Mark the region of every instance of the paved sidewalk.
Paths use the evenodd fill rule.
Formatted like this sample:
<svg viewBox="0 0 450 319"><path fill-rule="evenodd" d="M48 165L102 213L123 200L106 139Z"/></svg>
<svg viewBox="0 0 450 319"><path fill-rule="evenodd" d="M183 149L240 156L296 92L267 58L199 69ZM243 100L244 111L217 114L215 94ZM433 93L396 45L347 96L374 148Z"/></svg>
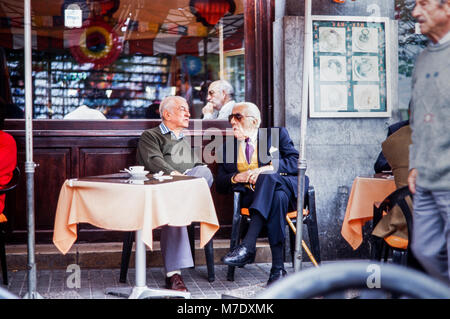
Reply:
<svg viewBox="0 0 450 319"><path fill-rule="evenodd" d="M222 299L223 295L242 298L250 298L265 289L271 267L270 263L247 264L244 268L236 268L234 282L226 281L227 265L215 265L216 280L210 284L206 279L207 275L206 266L198 266L194 269L183 269L182 275L186 285L191 293L193 299ZM80 288L69 288L67 282L72 282L69 277L74 273L63 270L38 270L37 292L45 298L52 299L115 299L119 297L104 294L105 288L118 287L131 287L134 283L135 269L130 267L126 284L119 283L119 277L120 269L81 269L81 275ZM9 272L9 283L7 287L0 285L19 297L23 297L28 292L27 272L23 270ZM151 288L164 288L164 272L162 267L147 268L147 285ZM285 267L288 273L294 273L291 263L286 263ZM312 267L312 263L304 262L304 268Z"/></svg>

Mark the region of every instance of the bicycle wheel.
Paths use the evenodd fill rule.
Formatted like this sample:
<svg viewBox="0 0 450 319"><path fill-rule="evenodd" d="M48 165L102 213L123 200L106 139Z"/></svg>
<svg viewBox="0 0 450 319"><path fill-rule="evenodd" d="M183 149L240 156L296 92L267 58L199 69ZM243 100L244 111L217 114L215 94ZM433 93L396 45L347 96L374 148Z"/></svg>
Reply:
<svg viewBox="0 0 450 319"><path fill-rule="evenodd" d="M307 299L332 294L350 289L369 289L373 291L388 292L407 297L423 299L450 299L450 288L444 284L422 273L402 266L391 264L386 264L375 262L355 261L353 262L342 262L325 265L315 268L309 269L290 275L276 283L265 291L257 296L257 298L266 299Z"/></svg>

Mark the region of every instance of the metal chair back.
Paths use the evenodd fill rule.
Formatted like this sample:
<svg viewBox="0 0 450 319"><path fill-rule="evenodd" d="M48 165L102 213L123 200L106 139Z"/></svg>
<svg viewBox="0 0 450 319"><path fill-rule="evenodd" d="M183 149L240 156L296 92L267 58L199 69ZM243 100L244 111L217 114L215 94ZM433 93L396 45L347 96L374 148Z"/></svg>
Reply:
<svg viewBox="0 0 450 319"><path fill-rule="evenodd" d="M0 261L3 275L3 284L8 285L7 267L6 258L6 254L4 230L0 225ZM9 183L3 186L0 186L0 194L6 194L16 188L19 182L20 175L20 171L18 167L16 167L13 172L13 175ZM5 211L7 207L5 205Z"/></svg>
<svg viewBox="0 0 450 319"><path fill-rule="evenodd" d="M20 170L17 166L13 171L13 175L9 183L3 186L0 185L0 194L5 194L10 191L17 187L17 186L19 182L20 174Z"/></svg>

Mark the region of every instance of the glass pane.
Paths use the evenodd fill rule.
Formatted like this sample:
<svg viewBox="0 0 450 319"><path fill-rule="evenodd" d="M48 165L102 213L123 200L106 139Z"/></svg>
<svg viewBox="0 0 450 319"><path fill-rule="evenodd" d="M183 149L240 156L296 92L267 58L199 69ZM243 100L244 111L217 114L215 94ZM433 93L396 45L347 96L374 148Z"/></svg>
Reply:
<svg viewBox="0 0 450 319"><path fill-rule="evenodd" d="M84 116L89 119L132 119L159 118L158 106L160 101L167 95L181 95L187 99L191 109L191 118L202 118L202 108L207 104L207 88L212 81L224 79L231 83L235 91L235 100L240 101L244 100L244 29L243 0L157 0L149 1L127 0L62 0L58 1L32 0L33 119L62 119L75 110ZM6 59L6 78L0 84L3 90L11 94L2 93L9 112L8 118L22 118L25 105L24 88L23 1L0 0L0 44ZM89 109L98 110L97 115Z"/></svg>
<svg viewBox="0 0 450 319"><path fill-rule="evenodd" d="M409 118L408 113L409 102L411 98L412 82L412 74L416 57L423 49L427 44L427 38L420 34L416 34L416 22L412 15L415 4L415 0L396 0L395 4L396 14L396 18L399 24L399 88L399 108L401 112L402 119L405 120Z"/></svg>

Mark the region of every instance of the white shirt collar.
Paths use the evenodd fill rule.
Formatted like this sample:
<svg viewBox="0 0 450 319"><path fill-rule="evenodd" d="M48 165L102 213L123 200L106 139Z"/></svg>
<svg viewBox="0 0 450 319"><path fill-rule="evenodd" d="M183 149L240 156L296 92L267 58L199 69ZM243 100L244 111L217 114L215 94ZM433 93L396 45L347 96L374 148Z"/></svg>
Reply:
<svg viewBox="0 0 450 319"><path fill-rule="evenodd" d="M235 104L235 102L233 99L222 106L217 117L217 119L223 119L228 120L228 116L232 113L233 108Z"/></svg>
<svg viewBox="0 0 450 319"><path fill-rule="evenodd" d="M177 137L174 132L167 127L164 123L165 122L161 122L159 126L161 133L164 135L170 132L172 139L179 140L183 138L184 137L184 133L182 132L181 131L178 137Z"/></svg>
<svg viewBox="0 0 450 319"><path fill-rule="evenodd" d="M444 37L440 39L438 43L441 44L443 44L450 41L450 30Z"/></svg>
<svg viewBox="0 0 450 319"><path fill-rule="evenodd" d="M250 135L252 136L249 136L250 139L253 144L257 144L258 130L255 130L253 134Z"/></svg>
<svg viewBox="0 0 450 319"><path fill-rule="evenodd" d="M250 140L250 143L254 145L257 145L258 130L256 130L249 136ZM245 143L245 141L241 141L243 142L244 145Z"/></svg>

